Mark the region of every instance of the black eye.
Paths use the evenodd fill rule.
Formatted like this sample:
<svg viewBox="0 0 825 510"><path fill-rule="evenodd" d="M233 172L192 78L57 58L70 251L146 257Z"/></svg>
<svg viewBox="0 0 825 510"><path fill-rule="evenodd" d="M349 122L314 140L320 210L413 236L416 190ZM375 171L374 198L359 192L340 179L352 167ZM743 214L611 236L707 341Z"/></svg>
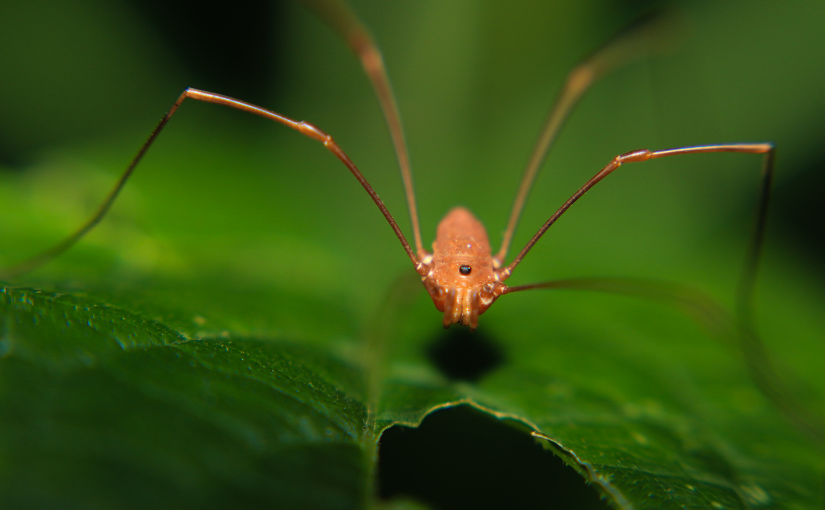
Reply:
<svg viewBox="0 0 825 510"><path fill-rule="evenodd" d="M470 274L472 269L471 267L466 265L462 265L461 267L460 265L459 272L463 275L468 275Z"/></svg>

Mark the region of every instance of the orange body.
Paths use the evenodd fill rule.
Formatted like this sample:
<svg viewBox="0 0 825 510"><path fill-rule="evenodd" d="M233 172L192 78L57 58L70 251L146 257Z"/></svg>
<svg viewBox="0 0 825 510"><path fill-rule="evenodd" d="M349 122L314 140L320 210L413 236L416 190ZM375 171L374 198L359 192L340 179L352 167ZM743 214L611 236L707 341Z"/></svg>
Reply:
<svg viewBox="0 0 825 510"><path fill-rule="evenodd" d="M427 254L423 256L424 266L422 273L422 280L437 309L444 313L443 325L448 328L451 324L460 323L473 329L477 326L478 316L486 310L504 290L491 250L486 230L480 222L465 208L459 207L453 209L443 218L438 227L436 240L433 244L433 255Z"/></svg>

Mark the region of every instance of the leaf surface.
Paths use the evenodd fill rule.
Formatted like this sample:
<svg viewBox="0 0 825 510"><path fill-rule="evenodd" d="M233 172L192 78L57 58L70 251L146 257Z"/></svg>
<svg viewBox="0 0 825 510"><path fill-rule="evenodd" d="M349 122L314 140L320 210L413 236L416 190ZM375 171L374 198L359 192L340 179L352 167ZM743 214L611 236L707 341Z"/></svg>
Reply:
<svg viewBox="0 0 825 510"><path fill-rule="evenodd" d="M417 507L405 500L375 501L377 442L389 426L417 426L437 411L467 404L512 426L566 461L615 508L821 508L824 456L755 388L736 345L726 343L665 304L584 292L533 292L505 296L484 316L474 336L442 335L439 316L428 302L389 228L345 169L316 143L278 126L187 101L148 155L108 218L85 240L47 268L2 286L0 314L0 507L311 508ZM469 206L487 225L495 244L525 159L552 94L570 65L631 20L604 26L604 10L587 3L563 9L551 4L525 13L509 7L423 4L404 16L376 5L362 13L383 46L410 138L426 240L442 213L458 203ZM821 103L822 78L809 63L821 61L820 4L779 11L769 3L723 2L687 8L697 25L677 54L627 69L594 88L568 126L532 196L514 245L523 244L553 209L614 155L631 150L716 142L774 140L780 148L777 192L813 158L810 115ZM638 276L691 283L728 305L744 252L759 164L754 158L717 156L631 166L604 181L554 227L519 268L514 285L577 275ZM93 209L168 104L189 80L160 58L153 38L108 7L97 5L98 16L76 26L107 27L108 47L124 67L89 68L74 82L55 63L47 83L77 83L89 118L104 128L93 138L60 140L48 151L28 152L26 173L0 173L2 266L37 252L76 227ZM383 123L360 71L325 28L304 13L289 12L288 38L299 49L281 64L290 80L269 107L312 122L335 136L405 226L404 203ZM789 387L805 406L821 416L825 287L816 258L801 254L784 223L771 229L756 308L760 330ZM3 54L10 78L0 85L28 122L70 132L78 129L49 103L52 97ZM131 95L122 104L116 76L141 76L145 86L174 80L168 91L151 90L149 111ZM1 128L14 140L33 130L8 106ZM478 354L487 368L469 376L449 371ZM663 91L656 102L643 94L653 80ZM130 121L113 129L110 108ZM791 33L809 41L803 59ZM512 16L524 38L512 38Z"/></svg>

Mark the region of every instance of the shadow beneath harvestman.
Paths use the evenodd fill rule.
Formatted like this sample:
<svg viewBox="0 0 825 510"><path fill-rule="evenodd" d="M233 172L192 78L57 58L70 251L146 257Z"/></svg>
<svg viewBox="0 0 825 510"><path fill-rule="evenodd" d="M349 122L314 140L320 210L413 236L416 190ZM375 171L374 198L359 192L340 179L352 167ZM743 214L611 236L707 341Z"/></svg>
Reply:
<svg viewBox="0 0 825 510"><path fill-rule="evenodd" d="M481 331L472 332L465 328L450 328L439 335L427 348L426 353L429 360L438 371L450 381L460 381L472 383L477 383L485 376L506 362L506 358L500 345L491 339Z"/></svg>

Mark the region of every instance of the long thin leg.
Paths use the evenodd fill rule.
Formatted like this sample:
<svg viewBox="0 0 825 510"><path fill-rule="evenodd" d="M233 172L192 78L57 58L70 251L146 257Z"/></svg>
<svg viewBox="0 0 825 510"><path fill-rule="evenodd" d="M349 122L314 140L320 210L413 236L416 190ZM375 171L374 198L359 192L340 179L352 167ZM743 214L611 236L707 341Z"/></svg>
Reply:
<svg viewBox="0 0 825 510"><path fill-rule="evenodd" d="M623 163L687 153L716 152L740 152L764 154L760 193L752 236L737 291L736 308L738 319L734 318L710 298L683 286L654 281L620 278L580 278L509 287L504 293L543 288L585 290L627 294L668 303L682 309L717 336L725 338L736 337L750 376L761 392L802 432L817 442L821 447L825 447L825 423L798 400L790 388L804 386L796 380L791 386L780 375L756 329L753 310L753 300L757 271L766 228L769 197L773 174L774 147L770 144L740 144L682 148L655 152L637 151L617 157L563 205L531 241L530 247L549 226L587 190ZM520 257L527 252L523 249Z"/></svg>
<svg viewBox="0 0 825 510"><path fill-rule="evenodd" d="M334 31L341 37L350 49L359 59L373 87L378 99L393 142L404 185L413 231L414 244L419 257L423 258L428 253L423 249L412 176L407 148L399 111L389 79L385 68L380 50L373 40L369 32L349 6L339 0L301 0L313 11Z"/></svg>
<svg viewBox="0 0 825 510"><path fill-rule="evenodd" d="M513 236L530 191L539 171L564 124L581 98L594 83L616 69L649 52L651 38L661 44L663 20L657 20L647 23L611 41L569 72L561 92L552 107L533 150L521 181L503 237L501 248L493 259L502 266L510 247ZM667 45L657 44L655 47L660 49Z"/></svg>
<svg viewBox="0 0 825 510"><path fill-rule="evenodd" d="M707 296L687 286L654 280L630 278L609 278L587 277L585 278L573 278L509 287L504 293L509 293L535 289L576 290L592 291L633 296L671 305L685 312L704 328L715 336L728 339L736 335L737 331L735 321L728 311Z"/></svg>
<svg viewBox="0 0 825 510"><path fill-rule="evenodd" d="M303 121L295 121L269 110L230 97L191 88L187 88L179 97L170 110L165 115L138 152L107 197L90 219L75 232L49 249L14 266L0 271L0 277L11 278L37 268L53 259L71 247L92 229L105 215L140 161L175 112L186 98L224 105L278 122L320 142L339 159L343 162L371 197L395 233L417 270L420 270L422 266L397 224L377 194L358 169L331 137L316 127Z"/></svg>
<svg viewBox="0 0 825 510"><path fill-rule="evenodd" d="M499 272L502 281L507 279L515 268L529 251L553 223L573 205L576 201L596 184L625 163L632 163L676 155L702 153L733 152L742 153L765 154L762 179L763 184L760 201L760 211L757 228L758 245L752 250L750 257L753 261L748 263L746 270L753 272L760 252L766 214L761 211L767 205L767 193L772 179L774 146L769 143L759 143L749 144L729 144L685 147L656 151L651 151L646 149L634 151L617 156L606 166L587 182L556 211L545 223L509 265Z"/></svg>

